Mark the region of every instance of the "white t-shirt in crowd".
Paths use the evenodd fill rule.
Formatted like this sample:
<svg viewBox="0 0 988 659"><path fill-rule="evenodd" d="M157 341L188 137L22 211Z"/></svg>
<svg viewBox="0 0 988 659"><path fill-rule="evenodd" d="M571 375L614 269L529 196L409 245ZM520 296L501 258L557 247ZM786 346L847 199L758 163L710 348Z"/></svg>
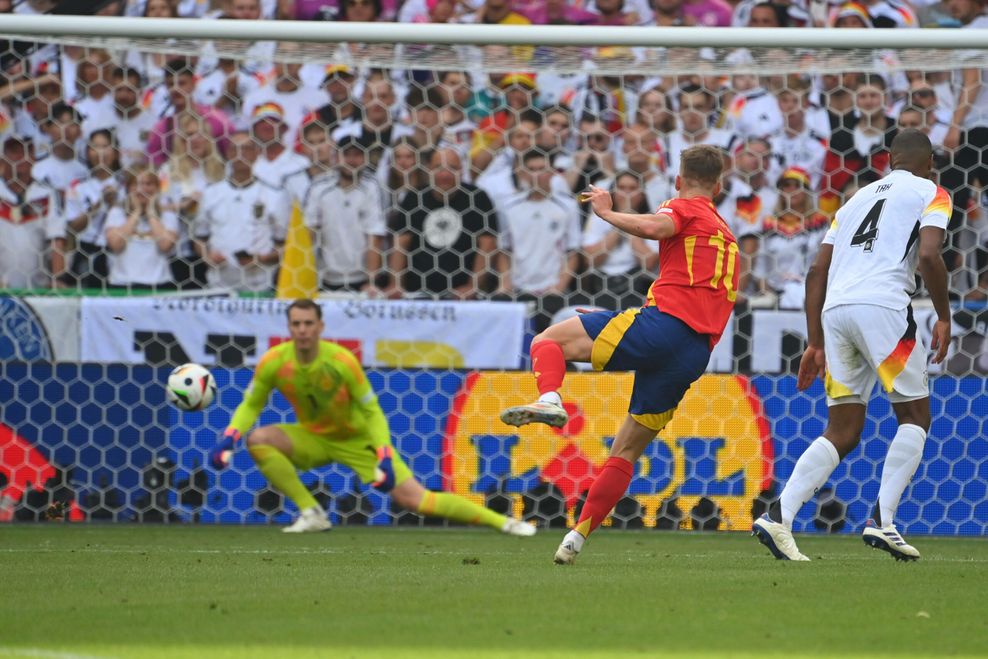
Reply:
<svg viewBox="0 0 988 659"><path fill-rule="evenodd" d="M45 253L48 240L61 236L59 229L59 213L57 197L53 189L32 182L21 199L0 178L0 288L27 288L44 286L46 282Z"/></svg>
<svg viewBox="0 0 988 659"><path fill-rule="evenodd" d="M282 188L288 177L308 167L310 163L308 159L291 148L285 148L275 159L269 160L263 152L255 162L253 168L254 175L263 182L275 188Z"/></svg>
<svg viewBox="0 0 988 659"><path fill-rule="evenodd" d="M76 159L62 160L52 154L37 161L32 168L32 177L34 181L53 188L62 198L73 181L80 180L88 177L89 172L86 166Z"/></svg>
<svg viewBox="0 0 988 659"><path fill-rule="evenodd" d="M109 211L113 204L106 205L103 201L103 192L105 188L116 188L116 194L113 203L122 202L126 195L124 184L116 178L111 176L106 179L99 179L91 176L84 179L73 182L65 192L65 201L64 222L67 223L78 218L91 208L95 209L91 215L88 224L76 236L78 241L98 245L105 245L105 222Z"/></svg>
<svg viewBox="0 0 988 659"><path fill-rule="evenodd" d="M132 284L159 285L170 283L172 278L169 263L169 254L161 251L151 233L149 222L145 216L138 223L134 233L130 236L124 249L119 254L108 250L108 284L115 286L124 286ZM106 220L106 229L123 226L128 222L125 210L120 206L115 206L108 212ZM177 233L179 229L178 217L173 211L163 210L159 219L166 229Z"/></svg>
<svg viewBox="0 0 988 659"><path fill-rule="evenodd" d="M500 247L511 252L511 280L515 289L521 292L538 293L556 285L569 253L581 246L580 213L576 201L570 196L553 195L544 199L531 199L526 196L519 196L505 203L502 211L499 215Z"/></svg>
<svg viewBox="0 0 988 659"><path fill-rule="evenodd" d="M206 242L209 249L219 251L226 260L222 265L210 268L206 277L210 285L233 288L237 290L266 291L272 288L276 265L264 265L252 263L246 266L240 265L235 254L242 251L257 256L269 253L284 241L290 216L290 201L286 193L256 179L244 186L237 186L226 180L212 184L204 190L195 230L196 237Z"/></svg>
<svg viewBox="0 0 988 659"><path fill-rule="evenodd" d="M323 282L336 286L359 284L367 281L366 256L371 236L384 236L387 230L384 212L383 191L375 178L368 175L362 176L350 187L341 187L339 174L334 171L313 180L304 209L304 220L307 227L314 232L319 256L320 277Z"/></svg>

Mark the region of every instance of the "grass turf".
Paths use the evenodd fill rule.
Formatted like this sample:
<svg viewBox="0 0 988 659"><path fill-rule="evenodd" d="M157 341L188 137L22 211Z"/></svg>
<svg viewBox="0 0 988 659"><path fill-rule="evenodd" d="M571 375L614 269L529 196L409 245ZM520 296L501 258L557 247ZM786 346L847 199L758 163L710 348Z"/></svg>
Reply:
<svg viewBox="0 0 988 659"><path fill-rule="evenodd" d="M988 656L988 543L983 539L913 538L925 558L906 565L865 546L857 536L799 538L800 548L815 561L803 564L777 562L748 534L704 534L604 531L595 535L575 567L553 566L550 557L562 533L546 531L531 539L511 538L480 530L342 528L320 535L285 536L275 528L31 525L0 528L0 656L78 657L482 657L729 656Z"/></svg>

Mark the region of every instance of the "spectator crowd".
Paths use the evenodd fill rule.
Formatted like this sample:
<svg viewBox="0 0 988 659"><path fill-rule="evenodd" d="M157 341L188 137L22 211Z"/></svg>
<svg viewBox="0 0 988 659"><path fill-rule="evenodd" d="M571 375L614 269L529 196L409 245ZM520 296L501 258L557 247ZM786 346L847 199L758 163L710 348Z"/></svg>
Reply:
<svg viewBox="0 0 988 659"><path fill-rule="evenodd" d="M888 144L901 127L927 131L936 148L938 179L955 200L948 259L957 298L984 299L988 284L988 223L982 190L988 183L988 69L912 70L892 65L838 73L761 75L752 53L740 48L728 56L738 67L733 75L562 74L538 68L539 53L527 46L512 55L532 62L531 71L482 74L474 71L381 69L301 60L296 42L253 42L234 60L204 51L196 57L0 40L0 288L171 289L223 288L261 293L273 291L293 213L308 230L316 255L320 289L390 298L533 299L549 313L566 304L630 305L639 303L663 258L657 244L622 234L593 214L576 196L590 184L611 189L616 207L628 212L650 213L674 194L679 151L693 144L721 146L726 170L716 205L741 244L739 300L759 300L785 308L802 308L802 279L835 210L861 186L888 172ZM99 13L149 17L489 23L521 29L530 24L875 28L912 29L934 24L961 29L988 28L983 0L822 2L739 0L222 0L117 0L103 3ZM0 0L0 12L47 12L57 2ZM600 49L599 57L635 58L633 50ZM875 55L894 62L896 52Z"/></svg>

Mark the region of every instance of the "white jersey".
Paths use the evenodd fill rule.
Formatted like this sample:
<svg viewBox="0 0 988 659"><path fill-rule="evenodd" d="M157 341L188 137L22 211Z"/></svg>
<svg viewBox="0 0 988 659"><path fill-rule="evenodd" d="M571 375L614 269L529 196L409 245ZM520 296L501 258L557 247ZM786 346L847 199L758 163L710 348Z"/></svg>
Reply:
<svg viewBox="0 0 988 659"><path fill-rule="evenodd" d="M134 231L127 240L122 251L108 253L108 283L114 286L124 286L132 284L151 285L162 285L171 282L172 276L169 264L169 254L161 252L151 232L149 223L146 216L140 219ZM125 226L128 219L125 210L119 206L115 206L108 212L105 225L107 229ZM164 228L177 234L179 230L179 219L173 211L165 210L160 215L160 221Z"/></svg>
<svg viewBox="0 0 988 659"><path fill-rule="evenodd" d="M204 190L195 230L196 237L207 242L209 249L218 251L225 257L225 264L209 269L208 279L211 286L223 286L241 290L264 291L272 288L274 274L278 266L255 264L240 266L236 254L242 251L254 256L270 253L286 236L290 213L290 201L284 191L275 189L256 179L244 186L237 186L226 180L212 184Z"/></svg>
<svg viewBox="0 0 988 659"><path fill-rule="evenodd" d="M314 232L319 253L320 276L323 282L335 286L360 284L368 280L366 256L371 236L386 236L387 229L384 213L383 193L377 181L370 176L362 176L351 186L342 188L338 172L332 172L313 180L304 210L304 224Z"/></svg>
<svg viewBox="0 0 988 659"><path fill-rule="evenodd" d="M918 259L919 230L924 227L946 228L952 212L951 198L945 190L927 179L920 178L904 170L894 170L889 175L861 189L840 209L822 241L835 247L830 268L825 309L847 304L870 304L897 310L906 308L915 289L915 276Z"/></svg>
<svg viewBox="0 0 988 659"><path fill-rule="evenodd" d="M827 138L808 129L794 136L784 132L772 139L773 152L780 157L782 170L794 167L803 168L809 175L811 189L818 191L823 172L825 158L827 151Z"/></svg>
<svg viewBox="0 0 988 659"><path fill-rule="evenodd" d="M727 110L725 129L741 141L753 138L773 138L782 132L784 127L784 120L775 97L760 87L739 94L732 100Z"/></svg>
<svg viewBox="0 0 988 659"><path fill-rule="evenodd" d="M962 128L968 130L979 127L988 127L988 69L981 69L980 74L981 82L977 97L972 103L969 111L964 119ZM974 19L971 23L964 25L961 29L988 29L988 15L982 14ZM978 61L981 51L963 50L958 52L958 57L964 60L971 60ZM960 89L962 82L963 70L956 70L954 74L954 84L956 89Z"/></svg>
<svg viewBox="0 0 988 659"><path fill-rule="evenodd" d="M65 192L73 181L85 179L89 176L89 169L76 159L63 160L51 155L36 161L32 168L32 179L55 190L60 200L64 198Z"/></svg>
<svg viewBox="0 0 988 659"><path fill-rule="evenodd" d="M60 236L58 232L58 202L54 191L48 187L33 182L22 197L18 197L0 178L0 288L23 288L38 287L46 284L45 249L48 240Z"/></svg>
<svg viewBox="0 0 988 659"><path fill-rule="evenodd" d="M511 280L515 288L521 292L536 293L550 288L556 285L569 252L579 249L581 243L580 212L575 200L570 196L553 195L545 199L534 200L524 196L517 196L503 205L503 212L499 214L500 246L512 253Z"/></svg>
<svg viewBox="0 0 988 659"><path fill-rule="evenodd" d="M307 158L287 147L274 160L269 160L266 155L262 153L255 162L253 166L253 172L255 177L270 186L279 189L283 188L286 178L308 167L311 163Z"/></svg>
<svg viewBox="0 0 988 659"><path fill-rule="evenodd" d="M89 220L86 226L76 233L76 238L80 242L104 246L105 242L104 228L107 215L113 205L123 201L125 197L125 187L123 182L112 176L105 179L101 179L91 176L78 181L73 181L65 192L64 219L66 224L79 218L90 211ZM108 204L102 199L105 188L115 189L114 202Z"/></svg>

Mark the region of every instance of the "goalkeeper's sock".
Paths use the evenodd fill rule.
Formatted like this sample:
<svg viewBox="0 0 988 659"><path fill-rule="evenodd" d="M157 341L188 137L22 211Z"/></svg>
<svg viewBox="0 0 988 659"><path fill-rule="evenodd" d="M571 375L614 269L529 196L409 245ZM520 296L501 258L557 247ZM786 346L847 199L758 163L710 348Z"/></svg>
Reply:
<svg viewBox="0 0 988 659"><path fill-rule="evenodd" d="M575 532L585 538L599 526L626 492L633 475L634 468L632 463L622 458L612 456L607 459L602 470L591 485L578 522L571 533Z"/></svg>
<svg viewBox="0 0 988 659"><path fill-rule="evenodd" d="M913 476L922 458L925 441L927 434L921 427L913 424L901 424L893 439L884 462L878 498L881 518L879 524L883 527L893 524L896 511L903 493Z"/></svg>
<svg viewBox="0 0 988 659"><path fill-rule="evenodd" d="M549 340L542 340L532 344L530 352L533 372L536 378L537 387L540 394L540 400L547 400L561 405L557 391L561 388L566 369L566 363L560 343ZM551 394L555 397L546 397Z"/></svg>
<svg viewBox="0 0 988 659"><path fill-rule="evenodd" d="M301 510L319 506L317 501L301 481L295 468L287 456L276 448L268 445L250 445L248 449L259 469L273 487L286 495Z"/></svg>
<svg viewBox="0 0 988 659"><path fill-rule="evenodd" d="M487 526L501 530L507 520L505 516L451 493L430 491L426 490L416 512L423 515L441 517L454 521L470 524Z"/></svg>
<svg viewBox="0 0 988 659"><path fill-rule="evenodd" d="M785 527L791 529L795 517L799 510L827 481L830 475L840 462L840 457L834 445L822 435L816 439L799 458L789 479L780 495L781 521Z"/></svg>

